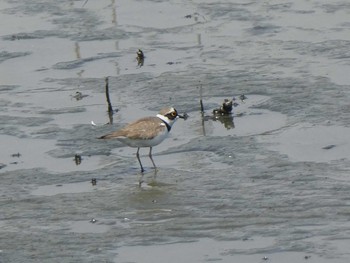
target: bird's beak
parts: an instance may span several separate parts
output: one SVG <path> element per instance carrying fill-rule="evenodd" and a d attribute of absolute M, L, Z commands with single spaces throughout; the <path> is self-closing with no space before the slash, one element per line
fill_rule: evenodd
<path fill-rule="evenodd" d="M 181 118 L 185 120 L 189 117 L 187 113 L 182 114 L 184 115 L 178 115 L 179 118 Z"/>

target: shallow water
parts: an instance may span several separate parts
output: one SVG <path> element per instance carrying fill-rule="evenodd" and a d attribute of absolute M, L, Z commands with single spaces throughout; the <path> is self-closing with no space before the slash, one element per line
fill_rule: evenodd
<path fill-rule="evenodd" d="M 282 262 L 348 262 L 350 233 L 349 128 L 350 120 L 349 93 L 349 4 L 343 1 L 332 2 L 320 0 L 286 2 L 278 1 L 222 2 L 204 1 L 111 1 L 30 1 L 0 1 L 0 95 L 0 262 Z M 177 121 L 168 139 L 154 149 L 154 159 L 159 169 L 155 175 L 146 149 L 140 150 L 147 173 L 141 177 L 134 150 L 112 141 L 101 141 L 96 138 L 137 118 L 155 114 L 164 105 L 173 105 L 181 112 L 188 112 L 190 119 Z M 233 109 L 233 118 L 214 118 L 210 112 L 225 100 L 235 97 L 239 105 Z M 109 75 L 110 98 L 116 112 L 110 126 L 105 95 L 105 79 Z M 140 47 L 145 54 L 144 66 L 139 66 L 136 60 L 136 52 Z M 200 85 L 203 91 L 204 118 L 199 111 Z M 244 102 L 237 99 L 242 93 L 248 97 Z"/>

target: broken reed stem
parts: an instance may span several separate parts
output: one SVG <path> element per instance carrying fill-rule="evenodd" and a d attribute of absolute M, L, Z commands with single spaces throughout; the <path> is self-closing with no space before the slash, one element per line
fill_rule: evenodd
<path fill-rule="evenodd" d="M 204 113 L 204 109 L 202 97 L 202 85 L 201 83 L 199 88 L 200 96 L 200 103 L 201 115 L 202 123 L 203 135 L 206 136 L 205 125 Z"/>
<path fill-rule="evenodd" d="M 111 103 L 109 95 L 109 81 L 107 76 L 105 79 L 105 88 L 106 98 L 108 106 L 108 113 L 111 114 L 113 113 L 113 109 Z"/>
<path fill-rule="evenodd" d="M 83 5 L 82 8 L 85 6 L 88 1 L 89 0 L 86 0 Z"/>
<path fill-rule="evenodd" d="M 200 95 L 200 103 L 201 113 L 203 114 L 204 113 L 204 109 L 202 97 L 202 83 L 200 86 L 200 91 L 199 89 Z"/>

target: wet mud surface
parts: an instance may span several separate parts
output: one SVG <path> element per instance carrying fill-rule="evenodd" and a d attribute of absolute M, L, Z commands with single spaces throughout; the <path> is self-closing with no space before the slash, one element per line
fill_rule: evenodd
<path fill-rule="evenodd" d="M 0 6 L 0 96 L 0 262 L 310 262 L 346 263 L 349 257 L 350 139 L 349 15 L 350 5 L 343 1 L 250 2 L 174 1 L 41 1 L 1 1 Z M 134 150 L 116 141 L 102 141 L 97 138 L 138 118 L 156 114 L 161 107 L 172 105 L 181 113 L 186 112 L 190 118 L 176 121 L 169 137 L 152 152 L 159 171 L 155 174 L 146 149 L 141 149 L 141 157 L 146 170 L 144 176 L 140 174 Z M 213 116 L 212 111 L 220 106 L 224 100 L 236 98 L 237 105 L 228 116 Z M 105 91 L 105 77 L 109 79 L 109 93 L 114 111 L 112 118 L 108 115 Z M 142 63 L 136 59 L 138 48 L 145 52 Z M 200 110 L 200 86 L 202 90 L 204 113 Z M 238 98 L 243 93 L 247 98 L 243 101 Z"/>

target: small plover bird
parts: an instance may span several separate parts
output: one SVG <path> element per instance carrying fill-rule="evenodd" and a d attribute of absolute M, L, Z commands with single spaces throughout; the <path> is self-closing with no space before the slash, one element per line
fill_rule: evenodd
<path fill-rule="evenodd" d="M 155 117 L 145 117 L 138 120 L 127 125 L 123 128 L 114 132 L 105 135 L 100 137 L 100 139 L 115 139 L 131 147 L 137 148 L 136 155 L 141 168 L 141 173 L 145 172 L 140 159 L 139 152 L 140 148 L 145 147 L 150 147 L 149 156 L 155 169 L 157 168 L 152 157 L 152 147 L 153 147 L 161 143 L 168 135 L 170 131 L 172 126 L 178 117 L 184 119 L 188 116 L 185 113 L 185 116 L 179 115 L 175 108 L 171 107 L 163 108 Z"/>
<path fill-rule="evenodd" d="M 213 112 L 214 115 L 227 115 L 231 114 L 232 110 L 233 101 L 231 99 L 231 101 L 227 99 L 226 98 L 222 104 L 222 106 L 218 109 L 214 109 Z"/>
<path fill-rule="evenodd" d="M 137 56 L 136 58 L 138 62 L 138 66 L 141 66 L 139 67 L 143 66 L 145 57 L 143 51 L 140 49 L 138 49 L 137 54 L 136 52 Z"/>
<path fill-rule="evenodd" d="M 144 59 L 144 54 L 142 50 L 140 49 L 139 48 L 136 54 L 137 54 L 137 59 L 141 59 L 139 60 Z"/>

